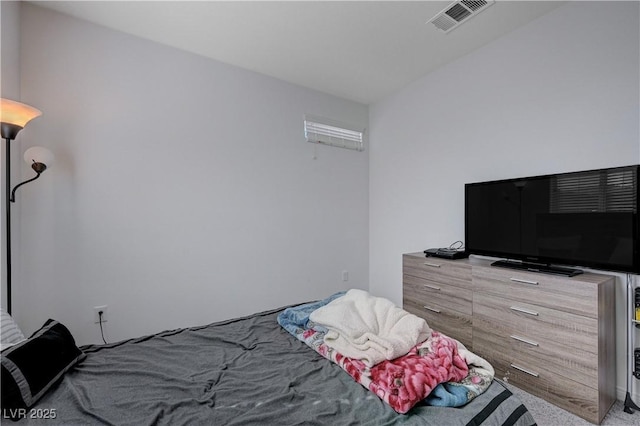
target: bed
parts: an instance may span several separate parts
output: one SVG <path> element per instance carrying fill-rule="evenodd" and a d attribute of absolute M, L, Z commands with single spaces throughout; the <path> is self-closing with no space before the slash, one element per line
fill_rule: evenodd
<path fill-rule="evenodd" d="M 18 424 L 111 425 L 289 425 L 293 424 L 424 425 L 535 425 L 534 419 L 520 400 L 495 380 L 486 391 L 461 407 L 437 407 L 419 403 L 405 414 L 398 413 L 373 393 L 356 382 L 337 365 L 319 354 L 278 325 L 278 316 L 283 313 L 284 307 L 244 317 L 191 328 L 174 330 L 106 345 L 80 346 L 74 363 L 36 403 L 23 411 L 11 413 Z M 3 418 L 9 417 L 3 407 Z"/>

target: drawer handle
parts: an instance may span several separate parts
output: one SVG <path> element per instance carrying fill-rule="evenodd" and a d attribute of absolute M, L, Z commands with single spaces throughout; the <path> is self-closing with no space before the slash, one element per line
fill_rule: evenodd
<path fill-rule="evenodd" d="M 535 316 L 539 316 L 539 313 L 534 311 L 532 311 L 522 308 L 514 306 L 511 306 L 510 309 L 514 311 L 530 315 Z"/>
<path fill-rule="evenodd" d="M 430 306 L 424 306 L 424 308 L 430 311 L 437 313 L 441 313 L 442 312 L 438 309 L 429 307 Z"/>
<path fill-rule="evenodd" d="M 424 262 L 424 265 L 427 266 L 438 268 L 442 267 L 440 266 L 442 265 L 428 262 Z"/>
<path fill-rule="evenodd" d="M 532 346 L 539 346 L 539 344 L 538 343 L 521 337 L 516 335 L 511 335 L 510 337 L 515 340 L 528 344 Z"/>
<path fill-rule="evenodd" d="M 436 286 L 427 284 L 423 284 L 424 287 L 435 290 L 440 291 L 441 289 L 441 288 Z"/>
<path fill-rule="evenodd" d="M 532 285 L 539 285 L 539 283 L 535 281 L 528 280 L 516 278 L 510 278 L 511 281 L 518 283 Z"/>
<path fill-rule="evenodd" d="M 537 378 L 538 376 L 539 378 L 539 374 L 521 367 L 514 364 L 510 364 L 511 367 Z"/>

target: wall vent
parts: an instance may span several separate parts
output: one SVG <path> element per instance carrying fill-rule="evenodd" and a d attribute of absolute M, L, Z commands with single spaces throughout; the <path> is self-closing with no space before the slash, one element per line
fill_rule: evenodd
<path fill-rule="evenodd" d="M 493 4 L 495 0 L 462 0 L 453 3 L 433 17 L 428 22 L 433 24 L 437 28 L 447 33 L 457 27 L 462 23 L 484 10 Z"/>
<path fill-rule="evenodd" d="M 304 119 L 304 128 L 305 138 L 307 142 L 315 143 L 360 151 L 364 151 L 364 143 L 363 139 L 364 133 L 364 129 L 356 126 L 339 122 L 331 119 L 305 114 Z"/>

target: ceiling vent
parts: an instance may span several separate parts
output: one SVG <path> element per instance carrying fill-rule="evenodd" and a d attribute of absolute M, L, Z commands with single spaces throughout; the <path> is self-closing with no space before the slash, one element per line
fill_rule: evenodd
<path fill-rule="evenodd" d="M 452 30 L 487 8 L 493 4 L 494 0 L 461 0 L 451 4 L 446 8 L 431 19 L 428 22 L 432 23 L 439 29 L 446 33 Z"/>

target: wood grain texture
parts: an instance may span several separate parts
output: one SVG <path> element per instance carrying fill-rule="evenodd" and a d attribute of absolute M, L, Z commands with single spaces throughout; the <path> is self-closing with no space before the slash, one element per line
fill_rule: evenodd
<path fill-rule="evenodd" d="M 471 266 L 467 259 L 450 260 L 431 257 L 427 258 L 423 253 L 403 254 L 403 274 L 417 277 L 432 281 L 440 282 L 459 287 L 471 290 L 472 286 L 471 275 L 472 271 Z"/>
<path fill-rule="evenodd" d="M 607 283 L 601 284 L 598 288 L 598 343 L 599 351 L 598 374 L 598 388 L 600 391 L 599 417 L 601 421 L 615 402 L 617 397 L 616 386 L 616 343 L 615 330 L 616 326 L 615 309 L 616 304 L 615 299 L 615 282 L 612 276 Z"/>
<path fill-rule="evenodd" d="M 512 332 L 505 333 L 495 328 L 477 327 L 477 320 L 474 315 L 473 342 L 473 348 L 482 348 L 483 354 L 491 352 L 495 356 L 504 356 L 508 354 L 510 360 L 533 371 L 546 370 L 551 373 L 553 378 L 549 381 L 553 384 L 569 379 L 593 388 L 598 389 L 598 356 L 592 352 L 577 349 L 568 344 L 564 344 Z"/>
<path fill-rule="evenodd" d="M 423 253 L 403 254 L 403 305 L 406 310 L 426 319 L 431 327 L 457 339 L 490 362 L 496 370 L 496 376 L 573 413 L 593 423 L 600 423 L 616 399 L 615 306 L 615 291 L 614 278 L 606 275 L 587 273 L 572 278 L 495 267 L 491 267 L 489 261 L 474 258 L 459 260 L 425 258 Z"/>
<path fill-rule="evenodd" d="M 575 414 L 590 422 L 598 424 L 602 421 L 601 410 L 598 403 L 598 390 L 568 379 L 554 382 L 552 373 L 542 369 L 536 371 L 539 377 L 534 377 L 511 366 L 511 364 L 518 366 L 517 361 L 512 362 L 499 357 L 490 361 L 496 371 L 496 377 L 514 385 L 530 393 L 540 397 L 555 405 Z"/>
<path fill-rule="evenodd" d="M 472 342 L 472 319 L 471 315 L 463 314 L 450 308 L 433 303 L 427 304 L 422 304 L 411 298 L 403 298 L 403 308 L 407 311 L 425 319 L 431 328 L 457 340 L 464 344 L 467 348 L 471 348 Z M 427 308 L 439 310 L 439 312 L 435 312 Z"/>
<path fill-rule="evenodd" d="M 472 292 L 467 290 L 462 290 L 458 287 L 441 282 L 422 279 L 409 275 L 404 275 L 403 280 L 404 284 L 403 291 L 404 296 L 421 304 L 428 304 L 433 303 L 450 308 L 468 316 L 472 316 Z"/>
<path fill-rule="evenodd" d="M 597 292 L 598 286 L 603 280 L 602 275 L 590 274 L 584 274 L 571 278 L 535 273 L 524 272 L 495 267 L 485 267 L 475 266 L 473 270 L 473 284 L 475 290 L 513 299 L 538 304 L 538 305 L 595 318 L 598 318 L 598 303 Z M 538 284 L 527 284 L 520 281 L 534 282 Z"/>
<path fill-rule="evenodd" d="M 514 384 L 587 420 L 599 424 L 615 401 L 615 328 L 614 277 L 596 274 L 583 274 L 577 279 L 516 272 L 497 268 L 473 267 L 473 350 L 490 361 L 502 377 Z M 533 346 L 513 341 L 513 335 L 538 344 Z M 534 373 L 537 377 L 518 370 L 514 365 Z M 513 277 L 536 284 L 514 282 Z"/>
<path fill-rule="evenodd" d="M 598 352 L 598 323 L 597 319 L 551 309 L 536 305 L 506 298 L 498 298 L 493 295 L 477 292 L 473 294 L 474 302 L 473 308 L 474 320 L 474 327 L 481 329 L 491 328 L 495 331 L 501 331 L 503 335 L 516 334 L 527 336 L 536 341 L 553 341 L 573 349 L 590 352 L 595 356 Z M 525 314 L 519 310 L 530 312 Z"/>

